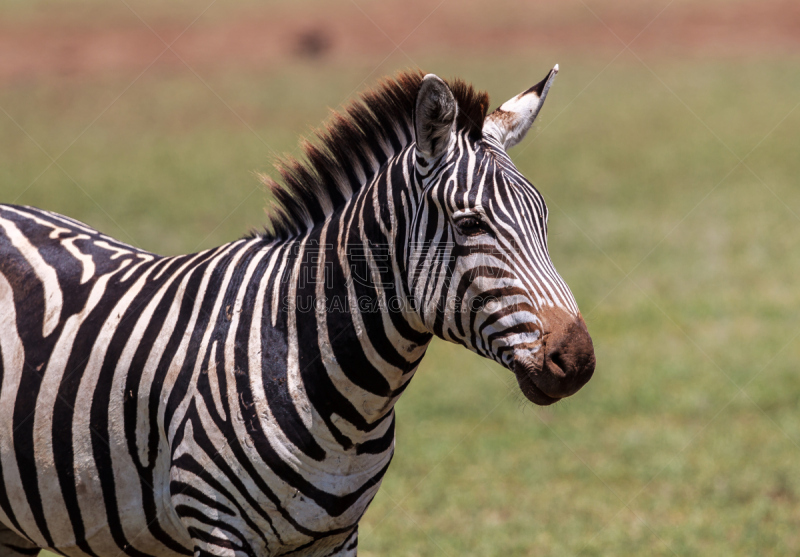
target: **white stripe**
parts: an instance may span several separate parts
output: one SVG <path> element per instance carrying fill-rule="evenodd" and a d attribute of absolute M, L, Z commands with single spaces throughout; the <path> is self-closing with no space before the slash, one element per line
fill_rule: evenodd
<path fill-rule="evenodd" d="M 57 274 L 54 268 L 46 263 L 39 252 L 21 232 L 13 222 L 0 218 L 0 225 L 5 231 L 13 246 L 17 248 L 32 267 L 35 274 L 42 286 L 44 294 L 44 307 L 45 305 L 42 333 L 45 338 L 51 334 L 58 324 L 63 303 L 63 296 L 59 286 Z"/>

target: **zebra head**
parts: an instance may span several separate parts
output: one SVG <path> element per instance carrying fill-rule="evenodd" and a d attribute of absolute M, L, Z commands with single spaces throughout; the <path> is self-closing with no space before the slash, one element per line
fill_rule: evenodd
<path fill-rule="evenodd" d="M 577 392 L 591 378 L 596 364 L 591 338 L 570 289 L 556 271 L 548 255 L 547 236 L 548 211 L 542 195 L 517 169 L 505 151 L 523 139 L 540 109 L 559 67 L 555 66 L 544 80 L 506 102 L 476 126 L 464 126 L 451 87 L 433 74 L 425 76 L 417 96 L 414 123 L 416 138 L 416 183 L 419 197 L 406 250 L 409 273 L 409 291 L 425 328 L 441 338 L 463 345 L 481 355 L 495 360 L 514 372 L 523 394 L 533 402 L 545 406 Z"/>

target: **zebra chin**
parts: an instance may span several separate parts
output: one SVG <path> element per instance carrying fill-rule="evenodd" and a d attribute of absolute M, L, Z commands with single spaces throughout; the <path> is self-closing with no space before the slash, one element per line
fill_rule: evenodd
<path fill-rule="evenodd" d="M 552 326 L 549 332 L 544 334 L 542 344 L 535 350 L 524 348 L 514 350 L 510 367 L 516 376 L 518 384 L 524 396 L 533 403 L 543 406 L 549 405 L 574 394 L 586 384 L 593 375 L 596 363 L 592 341 L 582 316 L 564 319 L 565 315 L 558 315 L 558 319 L 550 319 Z"/>
<path fill-rule="evenodd" d="M 542 351 L 540 350 L 535 354 L 531 354 L 530 350 L 519 350 L 520 354 L 515 354 L 512 359 L 511 368 L 515 375 L 520 389 L 524 396 L 530 401 L 541 406 L 546 406 L 559 401 L 563 397 L 554 397 L 549 395 L 536 385 L 534 379 L 541 374 L 543 367 Z"/>

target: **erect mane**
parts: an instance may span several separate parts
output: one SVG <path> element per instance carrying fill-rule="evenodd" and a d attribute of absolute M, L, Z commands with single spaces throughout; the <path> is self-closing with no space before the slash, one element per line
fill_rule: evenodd
<path fill-rule="evenodd" d="M 365 92 L 346 107 L 343 114 L 334 112 L 330 122 L 315 134 L 318 140 L 314 143 L 303 142 L 304 162 L 288 157 L 275 164 L 283 180 L 278 182 L 265 175 L 260 176 L 275 200 L 270 213 L 269 230 L 261 235 L 266 239 L 284 239 L 298 235 L 321 223 L 349 200 L 357 190 L 369 183 L 387 161 L 414 141 L 413 118 L 417 94 L 424 76 L 421 71 L 399 72 L 395 77 L 383 80 L 376 89 Z M 485 92 L 475 91 L 472 86 L 460 80 L 447 81 L 458 104 L 457 128 L 467 132 L 472 140 L 480 139 L 489 99 Z"/>

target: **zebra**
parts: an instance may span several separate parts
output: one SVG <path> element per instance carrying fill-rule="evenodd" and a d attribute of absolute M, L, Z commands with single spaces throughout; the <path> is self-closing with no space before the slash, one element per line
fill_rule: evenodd
<path fill-rule="evenodd" d="M 0 207 L 0 556 L 35 555 L 41 547 L 69 556 L 355 556 L 359 521 L 378 490 L 394 452 L 395 404 L 413 376 L 434 336 L 463 346 L 512 370 L 525 398 L 544 406 L 576 393 L 594 373 L 595 357 L 591 339 L 574 297 L 549 260 L 547 241 L 548 210 L 540 193 L 515 167 L 507 153 L 530 129 L 558 71 L 556 65 L 543 80 L 488 114 L 488 95 L 463 82 L 414 71 L 400 73 L 358 97 L 305 147 L 304 163 L 291 159 L 280 164 L 281 181 L 263 178 L 276 203 L 268 229 L 218 247 L 185 256 L 163 257 L 125 244 L 70 218 L 40 209 L 11 205 Z"/>

